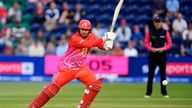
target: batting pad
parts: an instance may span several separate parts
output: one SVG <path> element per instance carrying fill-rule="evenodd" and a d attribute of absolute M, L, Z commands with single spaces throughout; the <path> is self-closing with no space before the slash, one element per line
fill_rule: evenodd
<path fill-rule="evenodd" d="M 83 98 L 80 102 L 79 106 L 76 108 L 88 108 L 91 104 L 97 95 L 100 90 L 101 90 L 104 78 L 101 78 L 97 80 L 86 88 L 84 94 Z"/>
<path fill-rule="evenodd" d="M 50 99 L 57 94 L 60 88 L 57 84 L 51 83 L 47 85 L 43 90 L 35 99 L 36 100 L 32 100 L 34 101 L 27 107 L 30 108 L 40 108 L 50 100 L 48 99 Z"/>

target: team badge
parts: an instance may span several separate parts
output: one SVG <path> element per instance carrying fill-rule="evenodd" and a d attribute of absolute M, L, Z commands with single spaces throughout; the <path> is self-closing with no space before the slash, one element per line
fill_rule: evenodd
<path fill-rule="evenodd" d="M 88 26 L 87 23 L 83 23 L 82 26 L 83 27 L 87 27 Z"/>

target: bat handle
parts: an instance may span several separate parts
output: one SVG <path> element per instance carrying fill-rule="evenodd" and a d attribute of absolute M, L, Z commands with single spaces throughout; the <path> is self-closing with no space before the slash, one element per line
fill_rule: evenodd
<path fill-rule="evenodd" d="M 114 30 L 114 28 L 115 24 L 113 22 L 110 29 L 110 32 L 113 32 Z"/>
<path fill-rule="evenodd" d="M 110 32 L 113 32 L 114 28 L 115 27 L 111 27 L 110 30 Z"/>

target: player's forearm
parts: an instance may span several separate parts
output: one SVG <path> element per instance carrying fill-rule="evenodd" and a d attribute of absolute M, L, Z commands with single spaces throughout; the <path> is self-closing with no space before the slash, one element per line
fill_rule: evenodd
<path fill-rule="evenodd" d="M 161 49 L 165 51 L 166 51 L 172 47 L 172 42 L 171 37 L 168 31 L 166 34 L 166 38 L 167 44 Z"/>
<path fill-rule="evenodd" d="M 102 50 L 106 50 L 104 47 L 104 42 L 102 42 L 98 44 L 97 47 Z"/>
<path fill-rule="evenodd" d="M 151 34 L 147 33 L 144 40 L 144 44 L 146 48 L 148 51 L 152 51 L 153 48 L 151 47 L 150 42 L 150 35 Z"/>
<path fill-rule="evenodd" d="M 145 44 L 145 46 L 148 51 L 152 51 L 153 48 L 149 45 L 147 44 Z"/>

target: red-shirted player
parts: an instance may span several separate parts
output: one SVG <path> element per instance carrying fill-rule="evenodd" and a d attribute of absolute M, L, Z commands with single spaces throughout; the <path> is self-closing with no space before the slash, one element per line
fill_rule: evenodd
<path fill-rule="evenodd" d="M 106 32 L 104 36 L 102 38 L 98 38 L 93 34 L 91 32 L 92 27 L 90 21 L 84 19 L 82 20 L 81 20 L 78 26 L 78 32 L 77 32 L 70 38 L 68 49 L 61 59 L 58 65 L 58 71 L 54 76 L 53 81 L 46 86 L 43 90 L 32 102 L 28 107 L 29 108 L 40 108 L 49 101 L 52 97 L 56 95 L 60 89 L 62 87 L 69 82 L 74 79 L 80 80 L 84 85 L 85 83 L 86 87 L 83 98 L 78 106 L 78 108 L 87 108 L 90 106 L 97 94 L 100 90 L 102 86 L 103 80 L 103 78 L 97 79 L 93 73 L 85 64 L 86 57 L 88 53 L 91 48 L 96 46 L 101 49 L 103 50 L 112 49 L 113 45 L 113 41 L 116 37 L 115 33 L 111 32 Z"/>

